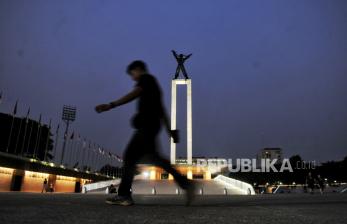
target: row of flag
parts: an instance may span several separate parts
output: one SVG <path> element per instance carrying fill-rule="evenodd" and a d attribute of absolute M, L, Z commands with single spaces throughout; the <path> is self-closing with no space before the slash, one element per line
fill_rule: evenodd
<path fill-rule="evenodd" d="M 93 145 L 91 141 L 89 141 L 85 138 L 83 138 L 83 139 L 82 148 L 85 149 L 89 149 L 101 155 L 106 156 L 109 158 L 117 160 L 118 162 L 122 162 L 122 158 L 119 156 L 110 152 L 105 152 L 107 151 L 103 148 L 94 143 Z M 66 138 L 73 140 L 81 141 L 82 139 L 82 138 L 79 134 L 75 136 L 75 132 L 71 132 L 73 133 L 69 136 L 63 136 Z M 17 114 L 18 108 L 18 100 L 17 100 L 14 106 L 12 113 L 13 117 Z M 29 118 L 30 112 L 30 106 L 27 111 L 25 119 L 26 119 L 27 123 Z M 42 116 L 42 114 L 40 114 L 38 122 L 39 126 L 41 126 Z M 59 134 L 60 124 L 58 124 L 56 130 L 55 134 L 57 135 Z M 52 119 L 50 119 L 48 127 L 50 131 L 52 127 Z M 3 97 L 3 92 L 0 92 L 0 104 L 2 103 Z M 87 147 L 87 143 L 89 143 L 88 148 Z"/>
<path fill-rule="evenodd" d="M 77 133 L 76 136 L 74 130 L 71 135 L 69 137 L 70 140 L 73 140 L 82 141 L 82 148 L 84 149 L 88 149 L 103 156 L 107 156 L 108 158 L 115 159 L 120 162 L 122 162 L 122 158 L 119 156 L 108 151 L 108 152 L 102 147 L 98 145 L 95 143 L 93 144 L 90 140 L 89 142 L 86 138 L 82 138 L 79 133 L 78 135 Z M 59 129 L 59 125 L 58 125 L 56 133 Z M 68 137 L 67 135 L 66 137 Z"/>

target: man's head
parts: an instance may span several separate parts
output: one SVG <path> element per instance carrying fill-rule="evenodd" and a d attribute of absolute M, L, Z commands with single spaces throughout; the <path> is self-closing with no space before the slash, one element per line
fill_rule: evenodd
<path fill-rule="evenodd" d="M 129 64 L 127 68 L 127 72 L 131 77 L 134 81 L 140 80 L 139 79 L 142 74 L 143 74 L 148 72 L 147 67 L 147 66 L 143 61 L 137 60 Z"/>

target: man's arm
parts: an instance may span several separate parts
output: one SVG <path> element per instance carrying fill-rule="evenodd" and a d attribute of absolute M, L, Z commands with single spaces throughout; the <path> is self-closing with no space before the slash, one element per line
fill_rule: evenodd
<path fill-rule="evenodd" d="M 135 87 L 132 91 L 122 97 L 117 100 L 111 102 L 107 104 L 101 104 L 95 107 L 95 110 L 99 113 L 106 111 L 107 111 L 114 108 L 128 103 L 135 99 L 141 95 L 142 89 L 141 87 Z"/>
<path fill-rule="evenodd" d="M 141 95 L 142 89 L 142 88 L 137 86 L 130 92 L 117 100 L 110 102 L 110 104 L 112 107 L 112 108 L 126 104 L 132 101 Z"/>
<path fill-rule="evenodd" d="M 186 56 L 184 60 L 186 60 L 193 55 L 191 54 L 190 54 Z"/>
<path fill-rule="evenodd" d="M 172 52 L 175 58 L 177 59 L 178 57 L 177 53 L 173 50 L 172 51 Z"/>

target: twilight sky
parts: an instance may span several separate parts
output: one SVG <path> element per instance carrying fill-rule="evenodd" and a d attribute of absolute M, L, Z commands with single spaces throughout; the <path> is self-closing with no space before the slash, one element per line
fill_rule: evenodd
<path fill-rule="evenodd" d="M 322 161 L 347 157 L 347 1 L 341 0 L 235 0 L 157 1 L 66 0 L 62 1 L 48 0 L 0 0 L 0 89 L 4 95 L 4 100 L 0 107 L 0 112 L 10 112 L 16 100 L 19 99 L 19 115 L 25 116 L 27 107 L 31 106 L 31 118 L 37 118 L 42 111 L 46 123 L 53 117 L 55 128 L 60 119 L 62 104 L 76 105 L 78 109 L 77 119 L 72 128 L 81 135 L 110 149 L 117 154 L 121 154 L 132 132 L 129 121 L 135 110 L 134 103 L 100 115 L 96 114 L 93 109 L 96 104 L 110 101 L 125 94 L 135 85 L 124 72 L 127 64 L 134 59 L 141 59 L 147 62 L 151 71 L 158 79 L 162 86 L 166 105 L 169 111 L 170 99 L 170 81 L 175 70 L 176 63 L 170 52 L 172 48 L 180 52 L 194 54 L 185 65 L 192 79 L 193 91 L 193 156 L 220 156 L 229 158 L 254 157 L 262 147 L 282 147 L 286 156 L 300 154 L 304 159 Z M 178 126 L 184 136 L 185 120 L 185 90 L 182 86 L 180 95 Z M 163 131 L 161 139 L 163 153 L 169 154 L 168 138 Z M 182 135 L 182 143 L 177 147 L 181 155 L 185 155 L 185 139 Z"/>

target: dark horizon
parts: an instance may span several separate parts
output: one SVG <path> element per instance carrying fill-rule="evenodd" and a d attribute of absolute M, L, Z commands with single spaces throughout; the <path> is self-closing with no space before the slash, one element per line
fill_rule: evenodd
<path fill-rule="evenodd" d="M 229 158 L 254 157 L 263 147 L 281 147 L 286 158 L 298 153 L 304 159 L 324 162 L 330 160 L 342 160 L 347 154 L 347 106 L 346 102 L 347 66 L 347 2 L 342 0 L 264 1 L 194 1 L 181 4 L 170 2 L 161 3 L 156 1 L 137 2 L 91 1 L 61 1 L 57 2 L 37 1 L 14 1 L 0 1 L 0 92 L 3 91 L 3 102 L 0 106 L 0 112 L 11 113 L 18 98 L 18 115 L 25 116 L 27 109 L 31 107 L 31 119 L 37 119 L 42 112 L 44 124 L 53 118 L 53 129 L 60 121 L 62 106 L 68 104 L 77 106 L 77 118 L 71 129 L 121 155 L 131 135 L 130 119 L 135 112 L 135 103 L 101 115 L 95 113 L 94 106 L 103 102 L 109 102 L 130 91 L 134 84 L 125 73 L 126 66 L 133 60 L 141 59 L 147 62 L 150 70 L 158 79 L 162 87 L 166 109 L 170 112 L 170 82 L 175 72 L 176 62 L 170 51 L 174 49 L 185 54 L 194 53 L 185 66 L 192 80 L 193 96 L 193 156 L 216 156 Z M 181 131 L 182 144 L 178 145 L 178 155 L 183 157 L 185 150 L 184 113 L 185 89 L 181 88 L 178 119 L 178 127 Z M 169 155 L 168 137 L 163 130 L 161 138 L 162 152 Z"/>

